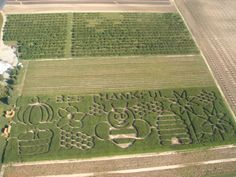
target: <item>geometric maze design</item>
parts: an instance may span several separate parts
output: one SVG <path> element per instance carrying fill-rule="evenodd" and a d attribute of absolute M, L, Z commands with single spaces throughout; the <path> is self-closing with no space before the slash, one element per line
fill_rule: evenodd
<path fill-rule="evenodd" d="M 135 146 L 141 147 L 144 143 L 156 142 L 149 145 L 153 148 L 160 146 L 185 145 L 190 144 L 209 143 L 219 141 L 231 140 L 235 135 L 235 125 L 231 119 L 229 113 L 226 108 L 224 108 L 221 100 L 215 92 L 207 90 L 199 90 L 192 92 L 185 90 L 180 91 L 146 91 L 119 93 L 105 93 L 92 96 L 69 96 L 65 95 L 54 98 L 49 97 L 47 101 L 42 101 L 41 98 L 34 98 L 30 101 L 25 101 L 23 96 L 21 101 L 17 101 L 16 113 L 17 117 L 13 121 L 11 134 L 9 140 L 16 140 L 18 148 L 17 154 L 21 157 L 49 153 L 55 150 L 74 151 L 78 150 L 79 152 L 90 151 L 94 149 L 99 152 L 108 143 L 113 144 L 112 148 L 126 149 Z"/>

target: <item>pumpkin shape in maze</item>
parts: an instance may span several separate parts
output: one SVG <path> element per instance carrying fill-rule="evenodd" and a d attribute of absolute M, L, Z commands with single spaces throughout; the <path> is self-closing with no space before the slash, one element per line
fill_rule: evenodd
<path fill-rule="evenodd" d="M 32 99 L 33 103 L 29 104 L 28 105 L 24 110 L 20 110 L 23 111 L 22 117 L 18 115 L 18 117 L 19 121 L 23 122 L 26 124 L 37 125 L 41 123 L 48 123 L 53 121 L 53 116 L 54 116 L 52 107 L 49 105 L 45 103 L 40 102 L 38 98 L 36 99 Z"/>

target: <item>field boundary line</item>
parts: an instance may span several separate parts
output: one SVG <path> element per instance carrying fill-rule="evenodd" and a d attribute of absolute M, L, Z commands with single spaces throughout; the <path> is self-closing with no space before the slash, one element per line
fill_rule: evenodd
<path fill-rule="evenodd" d="M 23 92 L 25 82 L 28 69 L 29 63 L 30 62 L 24 62 L 26 63 L 25 70 L 24 74 L 23 75 L 21 83 L 19 87 L 19 96 L 21 96 Z"/>
<path fill-rule="evenodd" d="M 42 5 L 37 4 L 37 8 L 33 11 L 28 9 L 30 9 L 35 8 L 34 5 L 24 5 L 25 9 L 16 10 L 12 10 L 13 7 L 13 9 L 17 9 L 22 8 L 22 5 L 14 5 L 6 4 L 4 8 L 4 11 L 8 14 L 30 14 L 59 13 L 71 13 L 69 12 L 76 13 L 83 13 L 104 12 L 109 12 L 130 13 L 139 12 L 143 13 L 147 12 L 152 13 L 174 13 L 177 11 L 172 3 L 168 6 L 164 5 L 154 4 L 151 5 L 147 4 L 130 4 L 128 8 L 126 4 L 102 4 L 96 3 L 94 4 L 82 4 L 64 5 L 64 10 L 54 10 L 63 6 L 60 4 L 50 4 L 52 5 L 46 4 L 40 4 Z M 46 6 L 49 9 L 45 10 L 41 9 L 45 9 Z M 76 7 L 77 9 L 74 8 Z"/>
<path fill-rule="evenodd" d="M 73 57 L 65 58 L 56 58 L 52 59 L 54 58 L 49 59 L 51 58 L 46 59 L 48 58 L 42 59 L 37 59 L 23 60 L 26 61 L 32 62 L 49 61 L 59 61 L 76 60 L 83 60 L 88 59 L 86 60 L 93 59 L 117 59 L 122 58 L 122 59 L 126 58 L 130 58 L 145 57 L 155 57 L 162 58 L 160 57 L 167 58 L 178 58 L 183 57 L 187 58 L 187 57 L 191 58 L 192 57 L 197 57 L 202 55 L 198 54 L 194 54 L 192 55 L 140 55 L 124 56 L 104 56 L 98 57 L 100 56 L 92 57 L 75 57 L 71 58 Z"/>
<path fill-rule="evenodd" d="M 155 153 L 143 153 L 139 154 L 123 155 L 118 155 L 106 157 L 107 156 L 102 157 L 98 157 L 82 159 L 76 159 L 58 160 L 39 161 L 31 162 L 13 163 L 11 163 L 11 166 L 16 167 L 24 166 L 29 165 L 37 165 L 54 164 L 73 163 L 89 162 L 94 161 L 100 161 L 115 160 L 133 158 L 150 157 L 154 157 L 172 155 L 184 153 L 190 153 L 200 151 L 205 149 L 203 148 L 199 148 L 197 149 L 192 149 L 172 151 L 163 152 Z M 229 144 L 231 145 L 226 145 L 214 147 L 207 149 L 208 150 L 213 151 L 211 150 L 216 150 L 227 149 L 236 148 L 236 145 L 234 144 Z M 8 166 L 8 164 L 5 165 Z M 3 166 L 5 166 L 4 164 Z"/>
<path fill-rule="evenodd" d="M 208 70 L 209 70 L 212 77 L 215 82 L 216 85 L 218 89 L 221 94 L 222 98 L 223 98 L 224 102 L 228 108 L 235 121 L 236 121 L 236 115 L 232 109 L 229 103 L 229 102 L 226 97 L 218 81 L 214 75 L 214 73 L 209 64 L 208 63 L 208 62 L 197 41 L 196 37 L 194 36 L 192 31 L 188 25 L 188 24 L 180 10 L 177 5 L 175 1 L 179 1 L 177 0 L 173 0 L 174 4 L 174 5 L 176 8 L 181 17 L 185 24 L 193 39 L 199 50 L 202 57 L 203 57 L 204 61 L 208 68 Z"/>

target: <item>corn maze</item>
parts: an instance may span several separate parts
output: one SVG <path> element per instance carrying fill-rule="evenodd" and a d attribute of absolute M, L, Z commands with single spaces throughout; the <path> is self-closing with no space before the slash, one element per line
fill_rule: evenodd
<path fill-rule="evenodd" d="M 4 157 L 5 161 L 16 161 L 21 160 L 57 158 L 61 155 L 65 158 L 70 158 L 96 156 L 100 154 L 107 153 L 113 154 L 140 151 L 145 147 L 150 151 L 154 151 L 161 147 L 172 147 L 179 146 L 184 148 L 189 145 L 219 143 L 230 141 L 235 139 L 235 126 L 231 116 L 216 89 L 188 89 L 186 90 L 163 90 L 141 91 L 113 93 L 104 93 L 91 96 L 63 95 L 59 95 L 55 97 L 42 97 L 38 98 L 20 97 L 17 101 L 17 113 L 15 117 L 11 133 Z"/>
<path fill-rule="evenodd" d="M 136 55 L 155 54 L 191 54 L 198 53 L 198 50 L 188 31 L 179 15 L 174 13 L 165 13 L 163 14 L 157 13 L 78 13 L 69 13 L 65 14 L 53 14 L 21 15 L 9 15 L 4 30 L 4 41 L 15 41 L 18 47 L 18 51 L 22 59 L 58 58 L 90 56 Z"/>

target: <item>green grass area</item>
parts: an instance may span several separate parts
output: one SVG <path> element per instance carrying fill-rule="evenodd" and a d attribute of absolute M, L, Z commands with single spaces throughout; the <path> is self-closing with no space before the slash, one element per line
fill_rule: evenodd
<path fill-rule="evenodd" d="M 155 89 L 178 88 L 215 86 L 213 80 L 201 56 L 187 57 L 182 57 L 146 56 L 139 57 L 130 57 L 96 58 L 90 58 L 69 60 L 51 61 L 29 61 L 29 64 L 23 90 L 23 95 L 44 95 L 61 93 L 74 94 L 100 93 L 99 92 L 140 90 Z"/>
<path fill-rule="evenodd" d="M 64 95 L 32 97 L 20 97 L 17 102 L 17 114 L 12 125 L 12 130 L 4 156 L 4 162 L 17 161 L 24 161 L 54 159 L 81 158 L 122 154 L 150 152 L 156 152 L 168 150 L 184 149 L 192 147 L 211 146 L 211 145 L 229 143 L 235 141 L 235 125 L 228 110 L 224 105 L 222 98 L 216 88 L 212 87 L 204 88 L 157 90 L 125 92 L 114 92 L 97 94 L 84 96 L 78 95 Z M 172 145 L 173 138 L 177 139 L 181 145 Z"/>
<path fill-rule="evenodd" d="M 89 13 L 67 13 L 65 14 L 26 14 L 8 15 L 7 22 L 4 29 L 4 41 L 18 41 L 19 52 L 22 59 L 55 58 L 91 56 L 118 56 L 123 55 L 127 56 L 134 55 L 176 54 L 197 54 L 198 50 L 192 38 L 180 16 L 176 13 Z"/>

